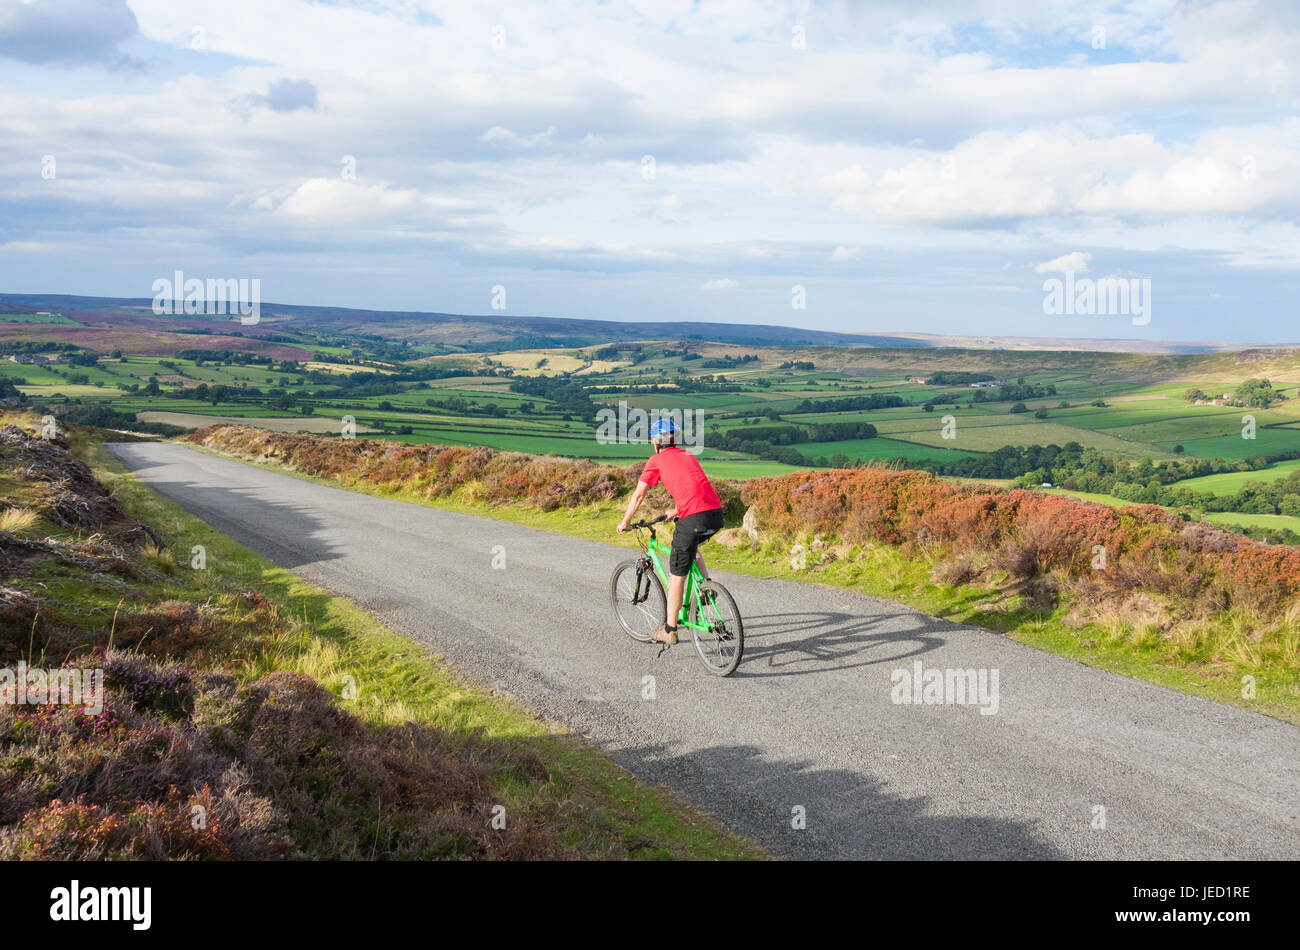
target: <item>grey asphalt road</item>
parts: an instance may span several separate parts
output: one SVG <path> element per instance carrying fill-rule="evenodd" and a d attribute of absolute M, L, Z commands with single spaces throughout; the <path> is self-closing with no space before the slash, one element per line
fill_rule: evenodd
<path fill-rule="evenodd" d="M 798 858 L 931 859 L 1293 859 L 1300 855 L 1300 729 L 1270 718 L 1103 672 L 1026 647 L 988 631 L 945 622 L 888 602 L 829 587 L 715 572 L 734 595 L 746 619 L 746 655 L 737 673 L 725 680 L 709 675 L 687 641 L 656 658 L 657 648 L 633 642 L 615 623 L 608 600 L 608 577 L 627 549 L 318 485 L 172 444 L 111 445 L 112 451 L 147 484 L 279 565 L 358 602 L 396 630 L 435 649 L 471 678 L 512 696 L 609 751 L 619 763 L 650 782 L 666 784 L 781 855 Z M 983 670 L 997 673 L 997 706 L 902 702 L 896 671 L 914 672 L 919 661 L 922 671 Z M 494 549 L 505 554 L 504 569 L 493 569 Z M 654 699 L 643 698 L 647 677 L 653 677 Z"/>

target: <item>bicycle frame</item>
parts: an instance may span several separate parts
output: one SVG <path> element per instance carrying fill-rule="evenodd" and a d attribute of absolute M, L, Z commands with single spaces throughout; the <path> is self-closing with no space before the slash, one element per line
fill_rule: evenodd
<path fill-rule="evenodd" d="M 688 611 L 694 601 L 694 595 L 698 586 L 704 580 L 701 574 L 697 563 L 693 562 L 684 584 L 682 605 L 677 620 L 677 625 L 704 631 L 709 629 L 706 624 L 689 618 Z M 672 550 L 658 542 L 654 527 L 647 526 L 644 530 L 649 531 L 650 537 L 645 549 L 645 556 L 650 562 L 666 590 L 670 581 L 669 576 L 660 555 L 668 556 Z"/>

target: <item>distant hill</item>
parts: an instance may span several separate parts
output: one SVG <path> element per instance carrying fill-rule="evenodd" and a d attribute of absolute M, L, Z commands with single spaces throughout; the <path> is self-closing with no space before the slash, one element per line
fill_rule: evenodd
<path fill-rule="evenodd" d="M 1069 351 L 1180 354 L 1214 353 L 1298 345 L 1015 337 L 967 336 L 893 333 L 849 333 L 770 325 L 675 321 L 616 321 L 544 316 L 482 315 L 373 310 L 271 303 L 262 303 L 262 322 L 254 327 L 239 326 L 235 321 L 180 316 L 160 318 L 151 313 L 151 298 L 120 298 L 65 295 L 0 293 L 0 328 L 4 313 L 54 311 L 97 326 L 101 330 L 229 334 L 236 323 L 235 335 L 271 342 L 277 332 L 312 329 L 338 334 L 357 333 L 398 341 L 518 347 L 565 347 L 637 340 L 695 340 L 758 346 L 815 346 L 1028 351 Z M 66 327 L 61 327 L 60 338 L 71 339 Z"/>

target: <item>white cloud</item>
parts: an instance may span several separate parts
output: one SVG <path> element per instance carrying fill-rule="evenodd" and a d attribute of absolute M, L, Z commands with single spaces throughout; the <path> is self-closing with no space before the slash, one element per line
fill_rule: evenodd
<path fill-rule="evenodd" d="M 129 36 L 125 0 L 41 0 L 23 13 L 100 10 L 70 33 L 45 31 L 60 48 L 34 52 L 24 28 L 0 44 L 0 107 L 7 146 L 0 158 L 0 239 L 49 248 L 49 274 L 67 273 L 58 249 L 99 245 L 124 268 L 154 268 L 180 248 L 273 261 L 408 273 L 421 288 L 418 305 L 452 307 L 423 277 L 432 271 L 496 274 L 513 266 L 580 297 L 593 278 L 676 288 L 693 307 L 725 312 L 736 296 L 696 292 L 740 285 L 758 298 L 764 281 L 829 280 L 860 295 L 867 280 L 931 300 L 939 287 L 988 288 L 1003 260 L 1038 261 L 1048 248 L 1088 247 L 1101 258 L 1163 256 L 1181 273 L 1220 279 L 1235 268 L 1300 271 L 1300 66 L 1300 14 L 1284 6 L 1217 0 L 1190 5 L 1148 0 L 1106 8 L 1108 51 L 1100 56 L 1088 43 L 1096 6 L 1083 0 L 978 0 L 934 5 L 922 14 L 902 0 L 817 6 L 807 11 L 809 50 L 790 50 L 790 9 L 778 4 L 637 0 L 595 8 L 568 0 L 451 5 L 428 17 L 408 0 L 128 0 L 141 35 Z M 120 47 L 165 63 L 126 81 L 105 69 Z M 74 68 L 45 66 L 87 30 L 102 39 Z M 600 300 L 633 300 L 644 316 L 664 311 L 644 294 L 610 291 Z M 50 151 L 58 160 L 58 179 L 40 179 L 34 161 Z M 340 179 L 340 157 L 355 156 L 357 179 Z M 816 319 L 861 320 L 848 304 Z M 505 22 L 506 48 L 492 49 L 492 26 Z M 0 0 L 0 41 L 4 26 L 19 0 Z M 655 155 L 656 178 L 644 179 L 640 158 Z M 789 320 L 788 301 L 775 310 L 754 319 Z M 196 24 L 202 24 L 204 50 L 191 49 Z M 375 286 L 357 284 L 353 299 L 367 300 Z M 168 241 L 157 240 L 160 216 L 168 221 Z M 250 105 L 242 123 L 229 103 Z"/>
<path fill-rule="evenodd" d="M 832 195 L 835 208 L 889 222 L 918 222 L 942 225 L 989 224 L 1066 215 L 1167 216 L 1218 213 L 1286 214 L 1300 211 L 1300 123 L 1290 119 L 1277 126 L 1208 131 L 1188 144 L 1162 145 L 1149 132 L 1095 137 L 1077 125 L 1062 124 L 1017 132 L 985 132 L 960 143 L 947 154 L 928 153 L 874 173 L 859 163 L 823 177 L 821 187 Z"/>
<path fill-rule="evenodd" d="M 1058 257 L 1052 260 L 1036 265 L 1035 270 L 1040 273 L 1051 272 L 1064 272 L 1086 273 L 1092 256 L 1089 252 L 1075 251 Z"/>
<path fill-rule="evenodd" d="M 522 136 L 505 127 L 494 126 L 481 135 L 478 140 L 486 144 L 508 146 L 518 148 L 533 148 L 551 143 L 555 137 L 558 131 L 556 127 L 552 126 L 543 131 Z"/>
<path fill-rule="evenodd" d="M 273 205 L 273 214 L 279 220 L 299 225 L 326 226 L 377 224 L 396 226 L 403 223 L 430 226 L 455 213 L 467 211 L 467 206 L 463 202 L 426 195 L 415 189 L 395 187 L 384 183 L 367 184 L 339 179 L 311 178 L 294 188 L 277 204 L 272 195 L 259 195 L 251 205 L 261 211 Z"/>
<path fill-rule="evenodd" d="M 728 278 L 710 280 L 703 284 L 702 289 L 709 290 L 734 289 L 740 286 L 738 281 Z"/>

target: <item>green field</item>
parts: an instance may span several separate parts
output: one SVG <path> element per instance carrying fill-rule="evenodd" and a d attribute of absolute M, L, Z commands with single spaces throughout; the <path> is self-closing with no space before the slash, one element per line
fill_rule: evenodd
<path fill-rule="evenodd" d="M 1227 527 L 1258 527 L 1287 530 L 1300 534 L 1300 517 L 1280 515 L 1250 514 L 1231 512 L 1210 513 L 1205 516 L 1206 520 Z"/>
<path fill-rule="evenodd" d="M 892 425 L 881 431 L 893 438 L 939 447 L 957 447 L 965 451 L 988 452 L 1005 445 L 1063 445 L 1071 441 L 1105 452 L 1132 458 L 1161 458 L 1171 456 L 1173 452 L 1151 443 L 1132 442 L 1107 432 L 1077 428 L 1052 421 L 1036 421 L 1029 412 L 1015 417 L 957 417 L 955 439 L 944 440 L 939 419 L 923 427 L 907 423 Z"/>
<path fill-rule="evenodd" d="M 352 415 L 363 437 L 422 444 L 458 445 L 631 464 L 648 456 L 646 444 L 603 444 L 596 439 L 596 410 L 621 404 L 648 411 L 687 410 L 702 413 L 705 433 L 702 461 L 718 477 L 743 478 L 802 470 L 828 464 L 866 464 L 897 459 L 942 475 L 1010 479 L 1030 476 L 1034 463 L 1012 471 L 1007 461 L 1076 444 L 1119 463 L 1207 458 L 1228 462 L 1300 452 L 1300 359 L 1289 354 L 1241 363 L 1225 354 L 1166 356 L 1097 353 L 879 349 L 851 347 L 727 346 L 699 341 L 641 342 L 614 346 L 489 348 L 480 352 L 452 343 L 400 345 L 361 333 L 338 336 L 299 328 L 295 343 L 313 353 L 313 359 L 287 363 L 232 351 L 199 361 L 131 352 L 117 359 L 101 352 L 92 365 L 75 365 L 67 352 L 56 365 L 28 366 L 0 359 L 0 379 L 14 381 L 33 407 L 105 407 L 119 412 L 180 414 L 142 418 L 191 426 L 232 418 L 291 432 L 306 428 L 328 433 Z M 1268 409 L 1250 410 L 1258 426 L 1254 439 L 1241 439 L 1241 408 L 1192 405 L 1183 396 L 1193 386 L 1215 395 L 1232 391 L 1248 374 L 1271 376 L 1285 398 Z M 1300 458 L 1254 473 L 1231 473 L 1178 482 L 1181 487 L 1229 495 L 1250 482 L 1265 484 L 1300 468 Z M 1006 389 L 909 382 L 938 368 L 1006 382 Z M 831 441 L 810 428 L 831 423 L 870 423 L 878 436 Z M 893 399 L 904 405 L 870 409 L 851 408 Z M 944 438 L 945 418 L 955 418 L 955 439 Z"/>
<path fill-rule="evenodd" d="M 1242 438 L 1242 427 L 1238 426 L 1229 433 L 1207 438 L 1193 440 L 1187 439 L 1180 442 L 1188 454 L 1208 458 L 1217 458 L 1237 460 L 1278 453 L 1300 451 L 1300 430 L 1284 428 L 1257 428 L 1254 439 Z"/>
<path fill-rule="evenodd" d="M 30 313 L 32 314 L 0 314 L 0 324 L 37 324 L 60 325 L 76 325 L 76 322 L 62 315 Z"/>
<path fill-rule="evenodd" d="M 1247 485 L 1271 482 L 1300 470 L 1300 459 L 1296 459 L 1273 463 L 1266 468 L 1254 471 L 1223 473 L 1182 480 L 1176 485 L 1198 492 L 1210 491 L 1217 494 L 1232 495 Z"/>
<path fill-rule="evenodd" d="M 900 458 L 909 460 L 934 459 L 951 459 L 972 457 L 977 453 L 952 448 L 953 442 L 934 447 L 888 438 L 878 438 L 801 444 L 797 449 L 806 454 L 829 457 L 839 454 L 846 454 L 850 459 L 885 460 Z"/>
<path fill-rule="evenodd" d="M 806 467 L 784 465 L 778 462 L 755 460 L 745 460 L 723 459 L 711 460 L 706 458 L 702 462 L 706 474 L 713 478 L 744 480 L 751 478 L 769 476 L 777 476 L 806 470 Z"/>

